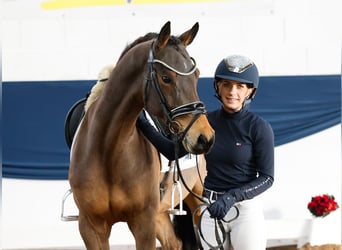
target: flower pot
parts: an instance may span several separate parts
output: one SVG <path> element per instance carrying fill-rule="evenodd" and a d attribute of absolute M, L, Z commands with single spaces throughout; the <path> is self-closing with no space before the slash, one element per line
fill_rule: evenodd
<path fill-rule="evenodd" d="M 341 244 L 341 214 L 338 212 L 333 212 L 328 215 L 324 217 L 316 217 L 312 219 L 312 227 L 311 232 L 310 243 L 313 247 L 314 245 L 337 244 Z"/>

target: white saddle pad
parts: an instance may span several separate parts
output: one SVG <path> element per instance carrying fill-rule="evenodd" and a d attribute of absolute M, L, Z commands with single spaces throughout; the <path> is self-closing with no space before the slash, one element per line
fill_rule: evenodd
<path fill-rule="evenodd" d="M 197 156 L 190 153 L 179 159 L 179 165 L 182 171 L 183 170 L 190 168 L 196 167 L 197 160 L 196 159 Z M 162 167 L 161 172 L 165 173 L 165 172 L 169 171 L 173 171 L 174 168 L 169 166 L 174 166 L 175 162 L 170 162 L 166 157 L 161 154 L 160 153 Z"/>

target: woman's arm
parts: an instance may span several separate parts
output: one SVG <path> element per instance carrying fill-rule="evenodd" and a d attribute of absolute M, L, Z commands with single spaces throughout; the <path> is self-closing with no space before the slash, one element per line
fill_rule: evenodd
<path fill-rule="evenodd" d="M 156 129 L 147 119 L 143 111 L 140 115 L 137 121 L 137 126 L 142 132 L 147 139 L 153 144 L 155 148 L 169 160 L 175 160 L 175 144 L 174 142 L 163 135 L 158 131 Z M 180 158 L 188 153 L 183 146 L 181 142 L 179 142 L 179 153 L 178 157 Z"/>
<path fill-rule="evenodd" d="M 255 133 L 254 148 L 254 159 L 256 168 L 258 175 L 254 180 L 238 188 L 228 191 L 233 195 L 237 201 L 243 201 L 241 200 L 251 199 L 267 190 L 272 186 L 274 179 L 274 134 L 272 128 L 268 122 L 260 122 L 257 128 Z"/>

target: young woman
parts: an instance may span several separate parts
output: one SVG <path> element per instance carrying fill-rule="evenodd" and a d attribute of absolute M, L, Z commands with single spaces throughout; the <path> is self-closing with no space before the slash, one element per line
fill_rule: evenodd
<path fill-rule="evenodd" d="M 210 152 L 205 155 L 207 166 L 207 175 L 205 179 L 203 196 L 210 205 L 207 209 L 204 209 L 200 227 L 202 232 L 201 240 L 203 249 L 218 249 L 229 249 L 230 243 L 235 250 L 265 250 L 266 244 L 265 225 L 262 206 L 258 196 L 272 186 L 274 175 L 274 138 L 273 131 L 269 123 L 254 113 L 248 110 L 248 105 L 255 96 L 259 81 L 258 67 L 248 58 L 240 55 L 233 55 L 225 58 L 218 64 L 215 73 L 214 87 L 216 92 L 216 97 L 222 102 L 222 107 L 208 114 L 208 119 L 215 132 L 215 142 Z M 139 120 L 138 124 L 146 136 L 162 154 L 173 157 L 173 142 L 169 141 L 152 131 L 145 122 Z M 223 243 L 222 227 L 218 227 L 218 221 L 221 221 L 225 232 L 228 236 Z M 185 149 L 181 152 L 185 155 Z"/>

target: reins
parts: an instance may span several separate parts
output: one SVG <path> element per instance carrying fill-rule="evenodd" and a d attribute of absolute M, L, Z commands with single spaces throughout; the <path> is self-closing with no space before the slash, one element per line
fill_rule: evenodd
<path fill-rule="evenodd" d="M 177 182 L 179 177 L 187 191 L 198 199 L 203 203 L 196 208 L 193 213 L 193 225 L 196 238 L 197 242 L 201 249 L 202 249 L 200 238 L 202 238 L 205 243 L 209 246 L 211 250 L 224 250 L 223 245 L 227 238 L 227 233 L 230 233 L 230 231 L 226 232 L 224 228 L 223 223 L 224 222 L 228 224 L 233 221 L 239 217 L 239 209 L 235 206 L 232 207 L 236 210 L 236 216 L 226 222 L 224 219 L 220 220 L 213 218 L 215 222 L 215 234 L 217 245 L 215 246 L 209 243 L 205 238 L 202 232 L 201 224 L 203 215 L 210 205 L 211 205 L 210 200 L 206 200 L 201 196 L 192 191 L 188 186 L 186 182 L 183 177 L 181 169 L 179 163 L 179 145 L 180 139 L 177 134 L 173 134 L 173 138 L 175 147 L 175 161 L 177 169 L 177 177 L 175 177 L 176 168 L 174 171 L 174 183 Z M 201 212 L 199 217 L 198 226 L 195 223 L 195 219 L 194 217 L 198 209 L 202 209 L 202 207 L 205 207 Z M 204 186 L 199 170 L 198 163 L 196 161 L 196 165 L 198 172 L 199 177 L 203 186 Z M 222 235 L 222 240 L 220 237 L 220 231 Z"/>
<path fill-rule="evenodd" d="M 172 140 L 174 141 L 175 149 L 175 166 L 173 178 L 174 183 L 178 184 L 180 179 L 187 191 L 203 203 L 194 211 L 193 216 L 197 210 L 203 206 L 207 206 L 201 213 L 199 223 L 200 224 L 204 213 L 210 205 L 205 199 L 191 190 L 184 179 L 179 163 L 179 144 L 184 138 L 191 127 L 201 114 L 205 114 L 206 112 L 205 106 L 203 102 L 197 101 L 185 104 L 172 109 L 171 110 L 157 80 L 156 71 L 153 64 L 158 63 L 179 75 L 188 76 L 192 74 L 196 71 L 197 67 L 195 60 L 191 57 L 191 61 L 193 62 L 193 68 L 188 72 L 181 72 L 162 61 L 154 58 L 153 51 L 153 41 L 149 50 L 148 61 L 148 73 L 144 88 L 144 103 L 147 104 L 147 89 L 149 84 L 151 83 L 156 92 L 159 99 L 159 102 L 162 108 L 163 112 L 167 119 L 167 124 L 172 135 Z M 212 249 L 223 249 L 223 244 L 227 237 L 221 220 L 215 219 L 215 232 L 218 244 L 218 246 L 213 246 L 207 242 L 203 236 L 202 231 L 200 226 L 198 227 L 198 231 L 203 240 Z M 180 126 L 178 122 L 173 119 L 183 115 L 187 115 L 188 114 L 193 114 L 193 118 L 184 130 L 183 132 L 179 130 Z M 203 182 L 198 167 L 198 162 L 196 162 L 197 169 L 203 186 Z M 228 223 L 236 219 L 239 215 L 238 209 L 234 206 L 237 211 L 237 216 L 226 223 Z M 222 241 L 219 236 L 218 227 L 223 235 Z M 195 231 L 195 233 L 199 246 L 201 244 Z M 197 226 L 194 223 L 194 230 Z"/>
<path fill-rule="evenodd" d="M 181 180 L 183 184 L 187 191 L 197 198 L 199 200 L 204 203 L 207 203 L 202 197 L 191 190 L 184 179 L 184 177 L 183 177 L 179 162 L 179 143 L 181 140 L 176 133 L 172 135 L 175 147 L 175 164 L 177 169 L 175 169 L 174 172 L 177 170 L 178 176 Z M 196 166 L 198 170 L 198 164 L 196 161 Z M 201 176 L 199 176 L 201 180 L 201 181 L 203 184 Z M 174 182 L 176 181 L 174 178 Z M 199 174 L 199 169 L 198 172 Z"/>
<path fill-rule="evenodd" d="M 146 80 L 145 87 L 145 93 L 144 98 L 146 104 L 147 92 L 147 85 L 151 82 L 153 87 L 156 91 L 162 108 L 164 113 L 167 118 L 167 124 L 171 133 L 172 133 L 172 138 L 175 143 L 175 159 L 176 165 L 180 178 L 188 192 L 192 194 L 201 201 L 204 202 L 204 200 L 198 195 L 193 192 L 187 185 L 181 173 L 178 159 L 179 151 L 179 147 L 178 143 L 182 141 L 194 122 L 198 119 L 201 114 L 205 114 L 206 112 L 205 106 L 203 102 L 199 101 L 189 103 L 170 109 L 165 97 L 159 86 L 158 81 L 156 77 L 156 72 L 153 66 L 155 62 L 158 63 L 180 75 L 187 76 L 193 74 L 197 68 L 195 60 L 191 58 L 193 65 L 192 69 L 188 72 L 181 72 L 170 66 L 164 62 L 160 60 L 154 58 L 153 51 L 153 43 L 152 43 L 149 51 L 148 62 L 148 67 L 149 71 L 148 74 L 149 78 Z M 175 125 L 179 128 L 179 124 L 174 120 L 175 118 L 187 114 L 194 114 L 193 118 L 185 129 L 181 134 L 176 129 Z M 174 175 L 174 179 L 176 178 Z"/>
<path fill-rule="evenodd" d="M 199 101 L 188 103 L 177 107 L 173 109 L 170 109 L 165 97 L 159 86 L 158 81 L 156 77 L 156 72 L 153 66 L 155 62 L 158 63 L 180 75 L 187 76 L 193 74 L 197 68 L 195 60 L 192 57 L 191 59 L 194 64 L 192 68 L 189 72 L 181 72 L 170 66 L 164 62 L 160 60 L 154 58 L 153 51 L 153 43 L 152 43 L 149 51 L 148 64 L 149 74 L 148 74 L 150 78 L 146 80 L 145 89 L 145 94 L 144 96 L 146 104 L 147 93 L 146 95 L 147 87 L 148 83 L 152 81 L 152 85 L 156 91 L 161 105 L 164 113 L 167 118 L 167 122 L 175 145 L 175 161 L 178 173 L 178 177 L 174 176 L 174 180 L 179 177 L 183 183 L 188 192 L 192 194 L 201 201 L 204 202 L 203 198 L 196 194 L 189 188 L 184 179 L 182 175 L 178 160 L 179 152 L 179 144 L 182 140 L 193 124 L 199 117 L 201 114 L 205 114 L 206 112 L 205 106 L 203 102 Z M 175 118 L 187 114 L 193 114 L 194 116 L 190 122 L 185 129 L 181 134 L 176 129 L 175 125 L 179 128 L 179 124 L 174 120 Z"/>
<path fill-rule="evenodd" d="M 224 222 L 228 224 L 233 221 L 237 219 L 239 216 L 239 209 L 235 206 L 232 207 L 236 210 L 236 216 L 235 216 L 231 219 L 227 221 L 223 219 L 219 220 L 215 218 L 215 235 L 217 243 L 217 245 L 215 246 L 208 242 L 205 238 L 202 231 L 201 225 L 203 216 L 205 212 L 209 208 L 210 204 L 208 202 L 204 202 L 206 203 L 200 205 L 194 210 L 193 215 L 193 225 L 195 233 L 196 239 L 200 246 L 201 250 L 204 248 L 201 246 L 200 237 L 201 237 L 205 243 L 209 246 L 211 250 L 219 250 L 217 249 L 224 250 L 223 245 L 226 240 L 227 240 L 227 236 L 230 232 L 230 230 L 226 233 L 224 228 L 223 223 Z M 202 207 L 205 207 L 201 212 L 199 217 L 198 226 L 195 223 L 195 215 L 197 211 L 202 209 Z M 219 234 L 219 230 L 220 230 L 222 235 L 222 239 L 221 239 Z M 229 237 L 228 240 L 230 240 Z"/>

